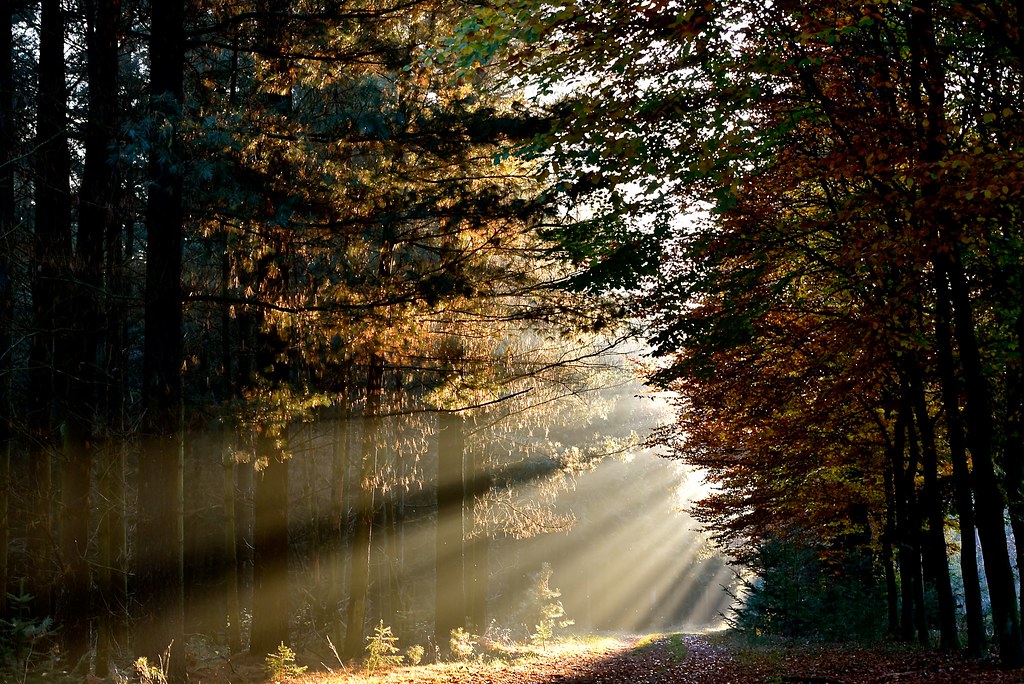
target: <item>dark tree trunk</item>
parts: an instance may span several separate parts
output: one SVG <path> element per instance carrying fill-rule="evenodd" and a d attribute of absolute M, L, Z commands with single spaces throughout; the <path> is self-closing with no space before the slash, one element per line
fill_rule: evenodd
<path fill-rule="evenodd" d="M 75 434 L 74 428 L 69 428 L 68 442 L 61 471 L 60 555 L 61 559 L 60 598 L 58 606 L 58 617 L 61 625 L 65 659 L 70 669 L 77 672 L 88 668 L 90 601 L 90 575 L 87 555 L 89 542 L 90 516 L 90 481 L 92 448 L 81 434 Z"/>
<path fill-rule="evenodd" d="M 116 226 L 116 180 L 113 167 L 109 162 L 110 150 L 116 143 L 117 94 L 117 41 L 116 37 L 118 2 L 85 2 L 88 58 L 88 119 L 86 125 L 84 173 L 82 177 L 75 259 L 72 317 L 73 342 L 69 346 L 71 350 L 67 420 L 67 448 L 61 476 L 62 508 L 61 531 L 62 569 L 63 573 L 61 610 L 66 654 L 72 666 L 83 661 L 89 647 L 89 566 L 87 555 L 91 508 L 90 476 L 99 433 L 97 419 L 101 414 L 100 406 L 98 358 L 102 332 L 99 293 L 103 284 L 104 240 L 112 226 Z"/>
<path fill-rule="evenodd" d="M 994 431 L 990 388 L 984 374 L 974 326 L 973 313 L 967 279 L 954 248 L 953 255 L 943 255 L 936 265 L 948 280 L 956 340 L 958 344 L 965 382 L 967 443 L 972 455 L 976 521 L 981 542 L 995 634 L 998 642 L 1001 664 L 1014 669 L 1024 664 L 1024 652 L 1016 590 L 1005 529 L 1005 500 L 996 475 L 993 458 Z"/>
<path fill-rule="evenodd" d="M 330 537 L 328 543 L 328 560 L 329 564 L 328 583 L 326 600 L 330 633 L 336 643 L 341 643 L 342 625 L 340 605 L 342 597 L 344 570 L 344 552 L 348 525 L 345 502 L 346 493 L 348 489 L 349 456 L 348 439 L 349 415 L 347 403 L 347 392 L 342 392 L 342 407 L 339 413 L 335 447 L 331 467 Z"/>
<path fill-rule="evenodd" d="M 250 643 L 250 653 L 257 656 L 265 656 L 276 651 L 280 643 L 289 643 L 288 627 L 289 613 L 288 588 L 288 464 L 279 445 L 282 438 L 274 429 L 264 426 L 257 437 L 257 461 L 262 466 L 255 475 L 254 512 L 254 558 L 252 628 Z"/>
<path fill-rule="evenodd" d="M 108 380 L 103 386 L 104 394 L 105 462 L 99 477 L 100 497 L 103 504 L 100 538 L 102 566 L 99 591 L 107 603 L 100 615 L 100 631 L 98 649 L 117 646 L 125 650 L 128 645 L 129 610 L 127 529 L 125 524 L 126 498 L 125 482 L 128 421 L 126 417 L 126 393 L 130 346 L 125 302 L 128 298 L 129 288 L 125 272 L 125 246 L 131 243 L 130 232 L 123 243 L 121 226 L 112 225 L 106 238 L 107 286 L 110 296 L 107 301 L 104 364 Z M 97 676 L 104 676 L 101 659 L 98 653 Z"/>
<path fill-rule="evenodd" d="M 184 50 L 184 2 L 169 0 L 151 4 L 152 31 L 150 41 L 150 96 L 153 115 L 171 126 L 170 146 L 156 139 L 149 161 L 150 184 L 147 211 L 147 250 L 143 366 L 145 421 L 143 450 L 138 471 L 140 502 L 136 541 L 136 592 L 140 607 L 135 633 L 137 638 L 135 652 L 155 662 L 170 648 L 169 674 L 174 681 L 185 681 L 182 548 L 181 413 L 182 300 L 181 285 L 183 227 L 182 182 L 178 171 L 181 151 L 176 130 L 177 104 L 182 101 Z"/>
<path fill-rule="evenodd" d="M 95 672 L 98 677 L 108 676 L 109 660 L 117 645 L 125 647 L 124 632 L 127 625 L 126 613 L 128 602 L 128 596 L 124 566 L 126 549 L 124 517 L 124 445 L 109 443 L 99 478 L 100 497 L 103 507 L 101 511 L 99 536 L 100 564 L 98 583 L 99 594 L 101 599 L 97 640 Z"/>
<path fill-rule="evenodd" d="M 255 470 L 251 462 L 253 450 L 252 441 L 242 438 L 241 442 L 249 453 L 249 462 L 235 468 L 236 480 L 236 498 L 235 507 L 236 523 L 235 527 L 236 551 L 236 574 L 239 586 L 239 602 L 242 607 L 251 606 L 251 597 L 253 562 L 252 551 L 254 546 L 253 533 L 253 497 Z"/>
<path fill-rule="evenodd" d="M 469 482 L 464 503 L 465 524 L 473 531 L 467 554 L 466 588 L 467 616 L 470 625 L 479 633 L 486 631 L 487 625 L 486 601 L 488 592 L 490 539 L 486 527 L 476 525 L 476 502 L 478 498 L 484 496 L 490 488 L 490 480 L 483 453 L 479 450 L 471 450 L 468 456 Z"/>
<path fill-rule="evenodd" d="M 224 432 L 223 477 L 224 538 L 223 561 L 223 573 L 226 585 L 226 627 L 229 651 L 233 654 L 239 654 L 242 649 L 240 622 L 241 614 L 239 594 L 238 564 L 236 530 L 235 460 L 231 450 L 233 433 L 226 428 Z"/>
<path fill-rule="evenodd" d="M 890 450 L 890 460 L 894 475 L 895 513 L 896 533 L 894 537 L 897 547 L 897 557 L 900 570 L 900 638 L 907 643 L 914 640 L 916 622 L 915 615 L 915 606 L 921 579 L 920 556 L 917 545 L 917 532 L 919 525 L 915 528 L 913 511 L 916 507 L 914 481 L 917 465 L 913 459 L 905 465 L 904 460 L 907 450 L 909 412 L 901 406 L 897 418 L 893 444 Z"/>
<path fill-rule="evenodd" d="M 253 507 L 253 602 L 250 654 L 259 656 L 274 652 L 280 644 L 288 642 L 289 603 L 288 598 L 288 464 L 286 450 L 288 417 L 268 417 L 258 428 L 255 447 L 256 467 Z M 257 386 L 260 392 L 274 391 L 287 387 L 290 377 L 287 333 L 279 322 L 264 320 L 256 337 L 255 363 L 261 379 Z M 260 261 L 257 267 L 257 282 L 266 301 L 277 302 L 286 298 L 288 278 L 287 247 L 284 236 L 278 230 L 272 230 L 269 238 L 272 248 Z"/>
<path fill-rule="evenodd" d="M 14 294 L 10 256 L 14 251 L 9 240 L 16 222 L 15 215 L 14 173 L 15 163 L 13 55 L 13 3 L 7 1 L 0 10 L 0 123 L 0 354 L 4 359 L 0 365 L 0 489 L 0 545 L 0 619 L 8 618 L 8 598 L 9 517 L 10 467 L 14 436 L 14 406 L 12 402 L 12 354 Z"/>
<path fill-rule="evenodd" d="M 370 550 L 374 517 L 374 494 L 372 480 L 374 474 L 379 428 L 379 414 L 383 384 L 384 361 L 381 356 L 371 355 L 368 369 L 361 460 L 361 476 L 356 511 L 355 531 L 352 541 L 350 566 L 349 601 L 347 613 L 346 636 L 343 652 L 346 658 L 356 658 L 362 653 L 366 618 L 370 571 Z"/>
<path fill-rule="evenodd" d="M 971 454 L 976 524 L 981 543 L 995 632 L 1002 664 L 1013 669 L 1024 664 L 1024 650 L 1014 577 L 1008 551 L 1004 516 L 1007 505 L 995 471 L 994 454 L 994 426 L 992 392 L 985 374 L 977 337 L 968 279 L 960 260 L 961 230 L 957 220 L 940 211 L 928 226 L 936 248 L 931 258 L 939 301 L 948 294 L 953 334 L 957 345 L 963 377 L 964 415 L 967 427 L 966 445 Z M 937 46 L 932 0 L 916 0 L 907 16 L 912 85 L 911 104 L 917 119 L 918 133 L 924 143 L 922 150 L 925 162 L 938 162 L 945 153 L 949 124 L 946 118 L 945 95 L 946 53 Z M 940 190 L 936 182 L 923 187 L 921 200 L 927 200 Z"/>
<path fill-rule="evenodd" d="M 891 462 L 885 466 L 884 481 L 886 505 L 886 519 L 884 531 L 882 538 L 882 559 L 885 577 L 887 601 L 887 633 L 894 637 L 899 636 L 900 632 L 899 607 L 899 592 L 894 565 L 894 556 L 893 541 L 896 537 L 896 510 L 892 467 Z M 888 448 L 893 449 L 891 443 Z"/>
<path fill-rule="evenodd" d="M 233 452 L 236 445 L 236 436 L 232 427 L 224 427 L 223 432 L 223 450 L 222 457 L 223 479 L 223 506 L 224 522 L 221 572 L 225 583 L 225 623 L 229 652 L 237 655 L 242 652 L 241 620 L 239 546 L 236 486 L 237 460 Z M 225 400 L 237 400 L 240 386 L 234 371 L 231 331 L 232 309 L 229 298 L 231 293 L 231 246 L 229 234 L 226 227 L 222 225 L 224 240 L 221 262 L 221 274 L 220 291 L 224 302 L 221 307 L 221 354 L 222 392 Z M 232 68 L 230 97 L 233 105 L 235 94 L 235 70 L 237 66 L 237 55 L 232 59 Z"/>
<path fill-rule="evenodd" d="M 398 488 L 392 488 L 384 493 L 385 501 L 385 514 L 387 519 L 386 536 L 386 550 L 384 554 L 385 570 L 387 574 L 387 592 L 390 603 L 390 607 L 385 618 L 387 624 L 393 625 L 393 631 L 397 634 L 405 633 L 406 623 L 402 619 L 407 612 L 404 604 L 401 578 L 403 574 L 401 566 L 402 560 L 401 540 L 402 528 L 404 521 L 403 506 L 395 499 L 402 491 Z"/>
<path fill-rule="evenodd" d="M 391 518 L 390 520 L 389 492 L 382 491 L 375 495 L 373 540 L 376 548 L 371 548 L 373 576 L 370 606 L 375 610 L 370 617 L 370 624 L 376 624 L 378 620 L 385 620 L 394 630 L 398 627 L 392 620 L 394 608 L 389 559 Z"/>
<path fill-rule="evenodd" d="M 221 571 L 223 564 L 222 544 L 223 533 L 219 508 L 205 487 L 185 487 L 183 501 L 184 561 L 185 631 L 190 634 L 219 634 L 225 627 L 226 604 L 225 577 Z M 211 476 L 222 474 L 209 457 L 214 445 L 203 435 L 191 435 L 187 440 L 183 474 L 185 482 L 205 483 L 210 481 Z"/>
<path fill-rule="evenodd" d="M 1010 521 L 1016 549 L 1015 559 L 1019 576 L 1024 564 L 1024 360 L 1019 357 L 1024 351 L 1024 308 L 1021 308 L 1014 322 L 1014 333 L 1018 356 L 1007 363 L 1006 380 L 1006 433 L 1003 457 L 1004 487 L 1007 494 Z M 1024 299 L 1024 269 L 1017 269 L 1013 290 L 1018 300 Z M 1024 616 L 1024 588 L 1018 595 L 1020 615 Z"/>
<path fill-rule="evenodd" d="M 966 656 L 979 659 L 985 654 L 987 638 L 985 630 L 975 534 L 974 510 L 963 423 L 961 417 L 959 384 L 956 375 L 950 327 L 951 313 L 947 287 L 936 272 L 936 336 L 941 396 L 947 431 L 947 439 L 953 470 L 954 499 L 958 517 L 961 541 L 960 564 L 964 590 L 967 636 Z"/>
<path fill-rule="evenodd" d="M 909 459 L 906 473 L 908 498 L 906 528 L 907 538 L 913 540 L 910 553 L 907 557 L 907 571 L 912 579 L 912 596 L 914 608 L 913 623 L 920 646 L 929 647 L 929 637 L 924 588 L 925 533 L 922 528 L 923 501 L 924 495 L 917 497 L 915 489 L 915 482 L 921 459 L 919 437 L 915 428 L 915 422 L 912 416 L 907 420 L 907 443 L 909 454 Z M 911 398 L 907 397 L 906 411 L 911 412 Z"/>
<path fill-rule="evenodd" d="M 438 416 L 438 469 L 437 492 L 435 636 L 439 648 L 444 654 L 448 650 L 451 630 L 466 626 L 465 570 L 464 561 L 464 529 L 463 506 L 465 499 L 463 417 L 457 413 L 441 412 Z"/>
<path fill-rule="evenodd" d="M 33 334 L 30 348 L 28 414 L 32 452 L 30 456 L 30 508 L 34 511 L 28 534 L 28 552 L 34 565 L 25 589 L 34 596 L 33 613 L 39 616 L 54 614 L 52 558 L 52 463 L 58 425 L 66 419 L 68 342 L 68 284 L 71 279 L 71 238 L 70 157 L 67 138 L 67 96 L 64 54 L 65 43 L 63 14 L 59 0 L 44 0 L 41 5 L 37 115 L 34 166 L 35 205 L 35 229 L 32 260 L 34 270 L 32 286 Z"/>
<path fill-rule="evenodd" d="M 921 447 L 923 483 L 921 505 L 928 528 L 922 532 L 922 553 L 933 582 L 937 597 L 940 634 L 940 649 L 948 651 L 959 650 L 959 640 L 957 632 L 956 605 L 951 583 L 945 538 L 945 517 L 943 511 L 942 498 L 938 483 L 938 456 L 934 430 L 927 407 L 921 368 L 912 362 L 909 369 L 910 380 L 909 388 L 916 418 Z"/>

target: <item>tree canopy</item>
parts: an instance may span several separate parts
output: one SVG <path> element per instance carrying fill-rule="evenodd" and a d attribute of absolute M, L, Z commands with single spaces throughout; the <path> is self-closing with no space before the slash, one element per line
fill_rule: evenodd
<path fill-rule="evenodd" d="M 1021 46 L 1017 11 L 1001 3 L 888 2 L 844 3 L 536 2 L 496 2 L 463 23 L 442 57 L 471 68 L 507 69 L 537 92 L 537 103 L 558 122 L 521 153 L 545 158 L 549 190 L 575 219 L 553 229 L 567 257 L 586 267 L 577 284 L 625 295 L 654 351 L 650 381 L 677 394 L 678 421 L 655 437 L 675 456 L 706 470 L 715 490 L 695 510 L 740 559 L 758 565 L 766 545 L 784 542 L 812 548 L 822 562 L 841 554 L 867 553 L 889 581 L 891 629 L 909 636 L 925 607 L 916 596 L 922 557 L 939 598 L 938 617 L 944 647 L 957 643 L 943 532 L 953 511 L 959 526 L 968 617 L 978 612 L 973 526 L 980 534 L 996 634 L 1004 662 L 1018 666 L 1022 658 L 1017 599 L 1002 516 L 1019 498 L 1020 325 L 1019 240 Z M 894 550 L 898 548 L 904 624 L 897 626 Z M 977 654 L 985 638 L 978 621 L 969 619 L 969 648 Z"/>

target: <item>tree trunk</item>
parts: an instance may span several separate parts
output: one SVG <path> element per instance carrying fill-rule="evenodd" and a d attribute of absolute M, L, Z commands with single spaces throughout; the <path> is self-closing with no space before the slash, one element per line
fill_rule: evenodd
<path fill-rule="evenodd" d="M 15 164 L 13 55 L 13 4 L 7 1 L 0 10 L 0 124 L 0 354 L 4 360 L 0 364 L 0 489 L 0 542 L 3 546 L 0 552 L 0 619 L 8 619 L 9 541 L 9 517 L 10 467 L 14 436 L 14 406 L 12 402 L 12 354 L 14 295 L 10 258 L 14 251 L 9 239 L 15 224 L 14 168 Z"/>
<path fill-rule="evenodd" d="M 985 654 L 987 638 L 985 629 L 975 535 L 974 510 L 963 423 L 961 417 L 959 384 L 956 375 L 950 327 L 951 314 L 948 290 L 941 277 L 941 273 L 935 272 L 936 310 L 936 343 L 941 395 L 947 431 L 947 439 L 953 470 L 954 499 L 958 517 L 961 541 L 960 564 L 964 590 L 967 636 L 966 656 L 980 659 Z"/>
<path fill-rule="evenodd" d="M 465 524 L 472 530 L 471 539 L 467 551 L 466 594 L 468 622 L 476 631 L 482 634 L 487 628 L 486 602 L 488 591 L 490 539 L 486 527 L 476 525 L 476 502 L 478 498 L 484 496 L 490 488 L 489 474 L 481 450 L 471 450 L 468 455 L 469 485 L 466 489 L 464 508 Z"/>
<path fill-rule="evenodd" d="M 985 375 L 976 332 L 969 282 L 960 259 L 962 246 L 960 222 L 941 210 L 928 227 L 935 245 L 932 261 L 937 295 L 940 301 L 948 293 L 953 334 L 957 344 L 963 377 L 964 415 L 967 427 L 966 445 L 971 453 L 976 523 L 981 543 L 995 632 L 1003 666 L 1014 668 L 1024 665 L 1024 650 L 1014 577 L 1008 551 L 1005 529 L 1005 500 L 995 471 L 994 456 L 994 428 L 992 391 Z M 946 137 L 949 132 L 945 103 L 947 55 L 937 45 L 932 0 L 916 0 L 907 16 L 909 23 L 908 40 L 912 78 L 911 103 L 924 144 L 922 150 L 925 162 L 938 162 L 946 152 Z M 936 182 L 923 187 L 921 200 L 927 200 L 940 190 Z"/>
<path fill-rule="evenodd" d="M 442 653 L 447 653 L 451 630 L 466 626 L 465 572 L 464 565 L 464 530 L 463 505 L 465 500 L 463 419 L 461 415 L 451 412 L 439 412 L 436 549 L 435 639 Z"/>
<path fill-rule="evenodd" d="M 87 438 L 75 429 L 69 428 L 62 461 L 60 489 L 61 496 L 60 535 L 60 597 L 57 614 L 62 628 L 62 637 L 67 665 L 72 671 L 81 672 L 88 668 L 90 601 L 90 574 L 87 554 L 88 550 L 90 522 L 90 477 L 92 461 L 92 450 Z"/>
<path fill-rule="evenodd" d="M 118 2 L 85 2 L 88 58 L 88 118 L 86 124 L 84 171 L 82 177 L 75 259 L 72 317 L 73 342 L 69 346 L 71 351 L 65 452 L 61 476 L 62 492 L 61 543 L 63 573 L 61 611 L 66 654 L 72 666 L 82 662 L 89 648 L 90 579 L 87 555 L 91 508 L 90 475 L 96 450 L 100 405 L 98 361 L 101 335 L 99 293 L 103 285 L 104 241 L 111 227 L 116 225 L 116 181 L 112 165 L 108 162 L 110 150 L 116 143 L 118 49 L 116 35 Z"/>
<path fill-rule="evenodd" d="M 343 652 L 346 658 L 356 658 L 362 653 L 367 607 L 370 571 L 370 549 L 374 516 L 374 507 L 372 479 L 374 475 L 379 426 L 379 414 L 383 384 L 384 359 L 374 353 L 369 362 L 367 380 L 367 393 L 364 418 L 360 484 L 356 513 L 356 525 L 352 543 L 350 566 L 349 601 L 347 613 L 346 636 Z"/>
<path fill-rule="evenodd" d="M 262 467 L 255 475 L 254 512 L 254 557 L 252 631 L 250 641 L 250 655 L 263 656 L 276 651 L 280 643 L 289 643 L 288 622 L 290 616 L 288 594 L 288 462 L 278 442 L 284 437 L 272 428 L 264 425 L 257 437 L 257 461 Z"/>
<path fill-rule="evenodd" d="M 225 583 L 225 623 L 229 652 L 236 655 L 242 652 L 241 624 L 240 579 L 238 520 L 236 512 L 236 480 L 237 462 L 233 449 L 236 444 L 236 433 L 231 427 L 224 427 L 222 438 L 223 498 L 223 547 L 221 559 L 221 570 Z M 221 267 L 220 293 L 223 300 L 221 308 L 221 359 L 222 393 L 226 401 L 238 399 L 240 385 L 234 373 L 231 332 L 232 306 L 229 299 L 231 292 L 231 247 L 230 234 L 222 223 L 221 228 L 224 240 Z M 237 56 L 232 59 L 232 67 L 230 98 L 233 105 L 235 94 L 235 70 L 237 66 Z"/>
<path fill-rule="evenodd" d="M 1004 486 L 1007 496 L 1010 522 L 1016 549 L 1015 559 L 1019 575 L 1024 566 L 1024 359 L 1019 358 L 1024 351 L 1024 308 L 1020 309 L 1014 322 L 1014 331 L 1017 353 L 1016 357 L 1007 362 L 1006 379 L 1006 435 L 1002 461 Z M 1015 291 L 1018 299 L 1024 299 L 1024 269 L 1017 269 Z M 1018 594 L 1020 615 L 1024 616 L 1024 588 Z"/>
<path fill-rule="evenodd" d="M 938 484 L 938 455 L 934 431 L 927 407 L 921 369 L 916 363 L 910 362 L 908 371 L 910 376 L 909 389 L 916 419 L 920 441 L 922 460 L 923 488 L 921 498 L 921 504 L 928 529 L 922 533 L 922 553 L 933 580 L 937 598 L 940 633 L 940 649 L 947 651 L 958 650 L 960 645 L 957 631 L 956 604 L 952 589 L 945 538 L 945 517 L 943 511 L 942 499 Z"/>
<path fill-rule="evenodd" d="M 248 461 L 235 468 L 236 478 L 236 494 L 235 509 L 236 521 L 235 530 L 237 566 L 236 571 L 239 587 L 239 602 L 242 607 L 251 607 L 251 595 L 253 568 L 252 550 L 254 546 L 253 533 L 253 498 L 255 471 L 252 462 L 254 449 L 251 438 L 247 439 L 245 435 L 240 435 L 240 444 L 249 454 Z"/>
<path fill-rule="evenodd" d="M 222 457 L 224 525 L 223 573 L 226 584 L 226 627 L 229 649 L 232 654 L 241 653 L 242 647 L 240 625 L 241 614 L 239 596 L 238 568 L 235 503 L 235 476 L 236 464 L 231 448 L 233 434 L 231 430 L 224 429 L 224 452 Z"/>
<path fill-rule="evenodd" d="M 181 151 L 177 132 L 176 107 L 182 101 L 184 50 L 184 3 L 180 0 L 168 0 L 150 5 L 153 30 L 150 39 L 150 106 L 160 125 L 165 121 L 171 126 L 170 147 L 155 140 L 149 163 L 150 185 L 147 210 L 147 249 L 143 365 L 145 421 L 143 427 L 145 438 L 138 472 L 140 499 L 136 544 L 136 589 L 141 610 L 136 625 L 137 647 L 134 651 L 156 663 L 169 648 L 168 673 L 173 681 L 185 681 L 181 499 L 182 495 L 181 398 L 182 313 L 181 280 L 183 231 L 181 178 L 178 171 Z"/>
<path fill-rule="evenodd" d="M 900 632 L 899 613 L 899 592 L 894 565 L 894 556 L 893 541 L 896 537 L 896 513 L 894 497 L 893 472 L 891 463 L 886 465 L 884 475 L 886 510 L 885 528 L 882 537 L 882 559 L 885 577 L 887 602 L 887 634 L 893 637 L 899 636 Z M 887 448 L 892 449 L 891 443 Z"/>
<path fill-rule="evenodd" d="M 64 53 L 65 45 L 63 12 L 59 0 L 45 0 L 41 3 L 36 138 L 34 161 L 35 225 L 32 261 L 34 268 L 32 287 L 33 333 L 30 348 L 28 418 L 33 448 L 30 457 L 30 506 L 35 512 L 28 534 L 28 551 L 34 565 L 27 584 L 28 591 L 34 596 L 33 613 L 38 616 L 52 615 L 54 607 L 52 561 L 52 459 L 56 444 L 57 426 L 66 418 L 68 342 L 68 284 L 71 279 L 71 239 L 70 156 L 67 139 L 67 100 Z"/>
<path fill-rule="evenodd" d="M 912 579 L 912 598 L 914 606 L 913 623 L 920 646 L 929 647 L 928 621 L 926 613 L 924 593 L 924 565 L 926 536 L 922 528 L 922 514 L 924 495 L 917 497 L 915 489 L 915 482 L 921 459 L 919 437 L 915 428 L 915 422 L 911 414 L 907 422 L 909 460 L 905 476 L 907 480 L 906 491 L 908 495 L 906 529 L 906 538 L 913 540 L 907 559 L 907 571 Z M 910 397 L 906 397 L 906 410 L 911 413 Z"/>
<path fill-rule="evenodd" d="M 105 501 L 101 555 L 109 560 L 110 584 L 100 588 L 101 595 L 106 597 L 106 609 L 101 615 L 107 641 L 124 649 L 128 647 L 129 606 L 127 529 L 125 524 L 126 498 L 125 482 L 128 422 L 126 412 L 127 369 L 129 365 L 130 347 L 125 302 L 129 295 L 124 260 L 132 240 L 130 232 L 123 236 L 121 225 L 111 225 L 106 237 L 108 296 L 105 316 L 106 330 L 104 365 L 108 379 L 104 386 L 104 406 L 105 450 L 107 462 L 100 475 L 101 500 Z M 126 231 L 130 231 L 130 221 L 126 221 Z M 98 669 L 97 676 L 104 676 Z"/>
<path fill-rule="evenodd" d="M 909 412 L 901 405 L 897 418 L 893 443 L 889 454 L 894 476 L 895 512 L 896 533 L 894 537 L 897 547 L 897 557 L 900 570 L 900 639 L 906 642 L 913 641 L 915 630 L 915 609 L 917 590 L 920 584 L 920 556 L 917 550 L 915 530 L 912 511 L 916 505 L 914 490 L 914 475 L 917 467 L 915 461 L 905 465 L 904 460 L 907 448 Z"/>
<path fill-rule="evenodd" d="M 1005 500 L 996 475 L 993 458 L 994 431 L 990 388 L 984 374 L 974 326 L 973 312 L 967 280 L 955 247 L 952 254 L 940 255 L 935 266 L 947 277 L 954 321 L 954 334 L 958 344 L 965 382 L 967 445 L 971 452 L 974 474 L 975 511 L 991 605 L 995 635 L 999 644 L 1000 660 L 1005 667 L 1016 668 L 1024 664 L 1024 652 L 1014 576 L 1009 556 L 1005 525 Z"/>
<path fill-rule="evenodd" d="M 385 512 L 387 520 L 386 534 L 385 569 L 387 573 L 387 591 L 391 605 L 387 615 L 387 623 L 393 625 L 393 631 L 397 634 L 404 633 L 406 626 L 402 617 L 406 614 L 406 607 L 403 602 L 402 579 L 403 574 L 401 566 L 402 560 L 401 540 L 402 528 L 404 523 L 403 508 L 400 503 L 396 501 L 396 496 L 400 495 L 402 490 L 398 488 L 391 488 L 385 495 Z"/>
<path fill-rule="evenodd" d="M 344 570 L 344 553 L 347 530 L 347 519 L 345 501 L 348 483 L 349 458 L 348 439 L 349 414 L 347 404 L 347 392 L 342 392 L 342 407 L 339 412 L 336 441 L 331 468 L 330 539 L 328 544 L 329 576 L 326 601 L 329 613 L 329 632 L 337 643 L 341 643 L 342 625 L 340 605 L 342 597 Z"/>
<path fill-rule="evenodd" d="M 126 550 L 124 520 L 124 449 L 122 444 L 108 443 L 99 477 L 99 498 L 103 503 L 100 515 L 99 538 L 100 566 L 98 576 L 98 588 L 100 604 L 95 670 L 97 676 L 106 677 L 109 673 L 109 660 L 116 644 L 127 646 L 123 641 L 123 632 L 126 625 L 126 609 L 128 601 L 124 563 Z"/>

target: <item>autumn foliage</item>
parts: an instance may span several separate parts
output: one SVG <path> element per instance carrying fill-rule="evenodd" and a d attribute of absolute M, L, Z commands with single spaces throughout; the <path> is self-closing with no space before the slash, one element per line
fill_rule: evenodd
<path fill-rule="evenodd" d="M 888 632 L 926 642 L 935 628 L 945 649 L 959 645 L 958 620 L 966 618 L 968 652 L 979 656 L 987 644 L 974 537 L 980 537 L 994 633 L 1004 664 L 1023 663 L 1018 600 L 1003 516 L 1009 511 L 1014 534 L 1020 534 L 1023 315 L 1019 194 L 1024 190 L 1021 114 L 1022 48 L 1019 9 L 995 2 L 946 3 L 929 0 L 862 3 L 572 2 L 558 5 L 510 0 L 481 15 L 451 50 L 466 63 L 481 59 L 468 48 L 482 35 L 507 51 L 486 55 L 492 64 L 506 58 L 543 93 L 562 123 L 537 145 L 552 157 L 553 191 L 584 218 L 552 230 L 581 269 L 578 286 L 615 291 L 629 303 L 654 350 L 649 379 L 676 395 L 677 421 L 654 438 L 674 456 L 704 470 L 714 489 L 695 511 L 737 559 L 759 573 L 752 591 L 770 592 L 772 546 L 810 553 L 831 586 L 875 585 Z M 965 615 L 959 615 L 948 562 L 950 531 L 957 542 Z M 804 585 L 798 601 L 822 598 L 821 582 Z M 810 635 L 837 615 L 827 600 Z M 769 611 L 755 625 L 760 632 L 778 631 Z"/>

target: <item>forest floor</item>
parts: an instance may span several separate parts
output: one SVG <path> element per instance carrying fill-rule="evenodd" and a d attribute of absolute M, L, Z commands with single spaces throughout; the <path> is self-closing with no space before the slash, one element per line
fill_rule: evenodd
<path fill-rule="evenodd" d="M 190 679 L 193 684 L 258 684 L 278 682 L 293 684 L 651 684 L 969 684 L 979 683 L 1012 684 L 1024 682 L 1024 670 L 1002 671 L 993 660 L 965 661 L 955 656 L 902 646 L 879 645 L 872 647 L 773 644 L 752 646 L 725 635 L 668 634 L 639 637 L 606 637 L 564 641 L 544 648 L 490 648 L 486 655 L 469 662 L 454 662 L 396 668 L 375 673 L 338 666 L 334 669 L 323 663 L 296 678 L 268 677 L 261 663 L 240 661 L 196 670 Z"/>

